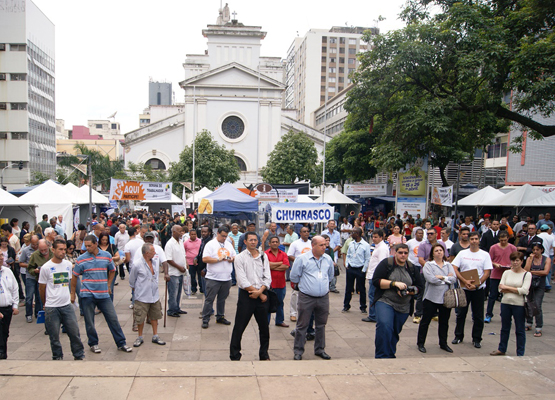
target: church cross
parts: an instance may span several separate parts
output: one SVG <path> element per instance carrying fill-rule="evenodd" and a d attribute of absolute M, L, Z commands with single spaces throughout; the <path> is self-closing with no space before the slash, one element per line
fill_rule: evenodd
<path fill-rule="evenodd" d="M 235 11 L 231 14 L 233 15 L 233 19 L 236 20 L 236 16 L 237 14 Z"/>

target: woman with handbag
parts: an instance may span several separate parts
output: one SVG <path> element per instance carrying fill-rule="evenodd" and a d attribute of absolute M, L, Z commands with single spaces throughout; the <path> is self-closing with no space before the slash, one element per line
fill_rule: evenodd
<path fill-rule="evenodd" d="M 542 337 L 543 317 L 542 307 L 543 297 L 545 292 L 546 282 L 545 278 L 549 273 L 551 266 L 551 261 L 549 257 L 543 256 L 544 248 L 542 244 L 537 243 L 533 245 L 531 257 L 530 255 L 526 261 L 525 270 L 530 272 L 532 276 L 532 281 L 528 295 L 528 299 L 534 301 L 539 309 L 539 313 L 536 317 L 536 325 L 534 337 Z M 532 329 L 533 321 L 533 316 L 527 317 L 525 330 L 528 331 Z"/>
<path fill-rule="evenodd" d="M 511 325 L 511 317 L 515 322 L 515 332 L 516 338 L 517 356 L 524 356 L 526 338 L 525 331 L 525 296 L 528 294 L 532 279 L 532 275 L 522 268 L 524 257 L 523 253 L 516 251 L 510 254 L 511 268 L 503 273 L 499 286 L 499 292 L 503 293 L 503 297 L 501 303 L 501 322 L 502 324 L 498 349 L 490 353 L 491 356 L 505 355 L 507 349 Z"/>
<path fill-rule="evenodd" d="M 417 340 L 417 348 L 421 352 L 426 354 L 425 343 L 429 325 L 434 315 L 439 314 L 438 327 L 439 344 L 441 349 L 450 353 L 454 352 L 447 344 L 449 321 L 451 309 L 444 306 L 444 297 L 450 286 L 455 284 L 456 280 L 455 272 L 451 264 L 447 261 L 443 247 L 440 243 L 436 243 L 431 248 L 429 260 L 423 267 L 423 273 L 425 281 L 425 289 L 423 297 L 423 315 L 419 325 Z"/>

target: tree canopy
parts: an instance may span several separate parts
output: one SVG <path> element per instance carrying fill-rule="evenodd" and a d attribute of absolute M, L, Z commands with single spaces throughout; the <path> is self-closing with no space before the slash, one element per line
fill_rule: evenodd
<path fill-rule="evenodd" d="M 552 29 L 555 21 L 555 4 L 550 0 L 410 0 L 401 17 L 408 23 L 405 28 L 382 35 L 365 34 L 365 40 L 370 42 L 372 50 L 360 55 L 361 66 L 353 77 L 354 87 L 350 92 L 345 107 L 350 114 L 347 126 L 349 130 L 369 129 L 375 137 L 371 164 L 380 169 L 395 170 L 423 155 L 429 155 L 432 166 L 438 166 L 442 172 L 449 161 L 459 161 L 491 142 L 496 133 L 508 131 L 510 124 L 514 122 L 529 130 L 532 137 L 539 138 L 555 135 L 555 126 L 545 125 L 532 118 L 533 114 L 547 116 L 554 112 L 555 104 L 555 34 Z"/>
<path fill-rule="evenodd" d="M 195 189 L 198 190 L 205 186 L 212 190 L 226 182 L 233 183 L 240 179 L 240 170 L 234 155 L 234 150 L 227 150 L 224 145 L 219 145 L 213 138 L 210 132 L 204 130 L 197 134 L 195 140 Z M 169 171 L 169 179 L 174 183 L 173 186 L 174 193 L 181 195 L 182 191 L 182 185 L 178 182 L 192 182 L 193 158 L 193 150 L 192 146 L 186 146 L 180 154 L 179 162 L 172 162 Z"/>
<path fill-rule="evenodd" d="M 261 174 L 265 182 L 272 184 L 292 184 L 299 181 L 309 180 L 314 183 L 318 183 L 322 180 L 318 175 L 318 156 L 314 142 L 303 133 L 291 130 L 283 136 L 269 155 L 268 161 L 265 167 L 261 169 Z"/>

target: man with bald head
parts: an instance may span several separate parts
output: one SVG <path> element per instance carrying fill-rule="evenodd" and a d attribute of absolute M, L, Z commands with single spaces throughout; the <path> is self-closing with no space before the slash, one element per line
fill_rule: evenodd
<path fill-rule="evenodd" d="M 40 272 L 40 268 L 48 261 L 51 259 L 53 253 L 45 238 L 38 241 L 37 250 L 31 254 L 27 268 L 27 278 L 26 291 L 27 295 L 26 300 L 26 319 L 28 323 L 32 323 L 33 307 L 33 297 L 35 297 L 35 319 L 37 316 L 38 312 L 42 310 L 42 303 L 39 296 L 38 277 Z M 33 243 L 33 237 L 31 240 L 31 246 Z"/>
<path fill-rule="evenodd" d="M 329 311 L 329 285 L 334 276 L 334 268 L 332 258 L 325 254 L 326 246 L 326 240 L 321 236 L 315 236 L 311 242 L 312 249 L 295 258 L 290 277 L 291 281 L 294 285 L 294 289 L 299 291 L 297 308 L 298 313 L 294 345 L 294 360 L 302 360 L 306 338 L 306 334 L 312 312 L 315 317 L 315 333 L 314 354 L 326 360 L 332 359 L 325 351 L 325 332 Z"/>
<path fill-rule="evenodd" d="M 92 228 L 92 230 L 91 234 L 95 236 L 98 242 L 101 233 L 104 231 L 104 224 L 100 223 L 96 223 Z M 81 254 L 82 254 L 87 250 L 83 240 L 83 243 L 81 249 Z"/>

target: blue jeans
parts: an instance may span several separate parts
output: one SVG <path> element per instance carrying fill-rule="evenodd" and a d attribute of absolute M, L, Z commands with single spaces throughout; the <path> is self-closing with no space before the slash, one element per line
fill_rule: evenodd
<path fill-rule="evenodd" d="M 109 297 L 99 299 L 92 297 L 81 297 L 81 302 L 83 309 L 85 321 L 86 331 L 88 339 L 88 345 L 91 346 L 98 345 L 99 339 L 95 327 L 94 318 L 95 320 L 95 306 L 102 312 L 116 344 L 119 347 L 126 345 L 126 340 L 119 322 L 117 316 L 113 303 Z"/>
<path fill-rule="evenodd" d="M 35 278 L 31 278 L 29 274 L 27 274 L 25 289 L 26 287 L 26 298 L 25 302 L 26 306 L 26 317 L 33 315 L 33 297 L 35 304 L 35 309 L 34 314 L 36 319 L 37 313 L 43 309 L 41 300 L 39 294 L 38 286 L 38 282 Z"/>
<path fill-rule="evenodd" d="M 60 326 L 63 324 L 65 331 L 69 337 L 71 349 L 74 358 L 82 358 L 84 355 L 84 347 L 81 341 L 79 330 L 75 313 L 71 304 L 60 307 L 45 307 L 45 328 L 49 334 L 53 360 L 54 359 L 63 359 L 63 355 L 62 346 L 59 339 L 60 331 Z"/>
<path fill-rule="evenodd" d="M 551 290 L 552 286 L 551 282 L 552 280 L 552 276 L 553 266 L 554 256 L 550 256 L 551 262 L 552 262 L 552 266 L 547 276 L 546 277 L 546 290 Z"/>
<path fill-rule="evenodd" d="M 282 288 L 274 288 L 273 291 L 277 294 L 278 300 L 278 307 L 276 313 L 275 320 L 275 324 L 278 325 L 283 323 L 284 321 L 284 300 L 286 293 L 286 287 Z M 271 320 L 271 313 L 268 313 L 268 324 L 270 324 Z"/>
<path fill-rule="evenodd" d="M 500 342 L 498 348 L 500 352 L 506 353 L 507 349 L 511 326 L 511 318 L 513 318 L 515 322 L 516 345 L 517 349 L 516 352 L 517 356 L 524 356 L 526 339 L 525 328 L 525 310 L 524 306 L 517 306 L 501 303 L 501 319 L 502 325 L 500 335 Z"/>
<path fill-rule="evenodd" d="M 496 301 L 499 295 L 499 291 L 498 290 L 500 282 L 500 279 L 491 279 L 490 277 L 490 282 L 488 300 L 487 308 L 486 312 L 486 316 L 492 317 L 494 316 L 493 311 L 495 304 Z"/>
<path fill-rule="evenodd" d="M 171 276 L 168 285 L 168 308 L 167 313 L 168 315 L 180 312 L 180 304 L 183 285 L 183 276 L 181 275 L 179 276 Z"/>
<path fill-rule="evenodd" d="M 375 336 L 375 358 L 395 358 L 396 348 L 402 328 L 408 317 L 409 313 L 401 313 L 394 310 L 392 306 L 383 302 L 379 301 L 375 304 L 377 321 Z"/>
<path fill-rule="evenodd" d="M 368 318 L 375 321 L 376 319 L 376 309 L 375 305 L 372 305 L 374 301 L 375 289 L 375 288 L 372 282 L 372 279 L 369 280 L 368 298 L 369 302 L 368 301 L 369 309 Z"/>

